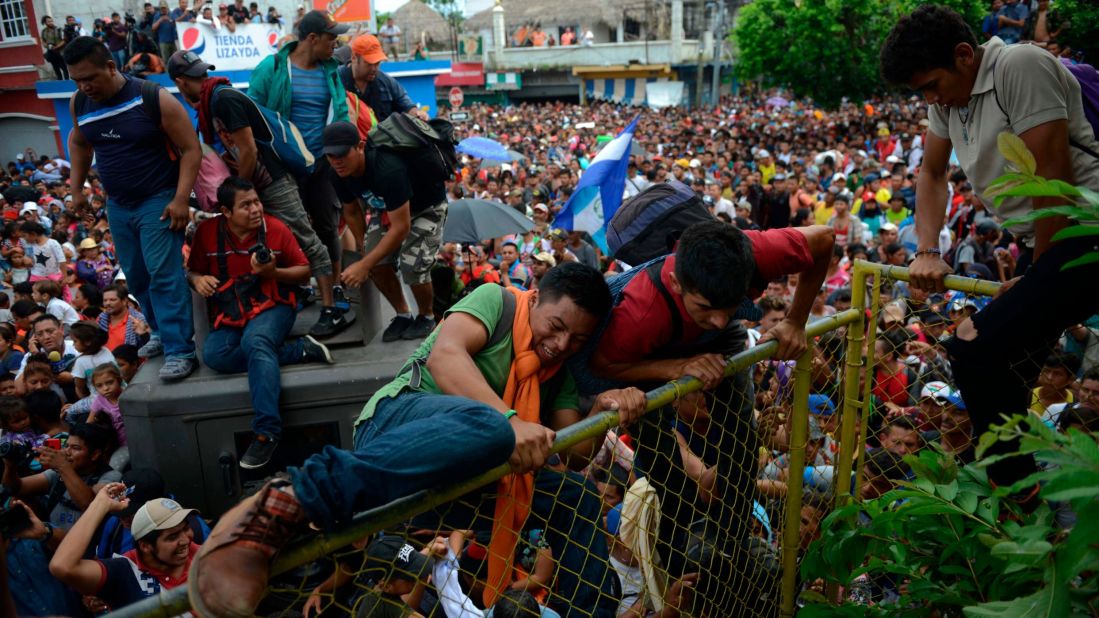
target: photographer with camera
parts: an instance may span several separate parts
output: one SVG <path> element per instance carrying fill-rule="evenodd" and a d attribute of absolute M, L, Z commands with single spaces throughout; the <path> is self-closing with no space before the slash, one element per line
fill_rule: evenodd
<path fill-rule="evenodd" d="M 127 13 L 125 24 L 119 13 L 115 12 L 111 14 L 111 22 L 107 24 L 105 29 L 107 38 L 106 43 L 113 59 L 115 63 L 116 67 L 122 67 L 126 64 L 129 48 L 129 42 L 128 35 L 135 22 L 133 16 Z"/>
<path fill-rule="evenodd" d="M 276 218 L 266 214 L 252 183 L 237 177 L 230 177 L 218 188 L 217 197 L 223 215 L 203 221 L 196 231 L 188 264 L 188 280 L 193 288 L 206 299 L 211 329 L 205 341 L 204 362 L 218 372 L 235 373 L 246 367 L 255 416 L 252 424 L 255 438 L 239 462 L 242 468 L 251 469 L 263 467 L 271 458 L 281 434 L 280 404 L 280 366 L 308 362 L 334 362 L 328 349 L 309 336 L 292 341 L 285 341 L 295 321 L 298 286 L 308 280 L 310 272 L 308 261 L 288 227 Z"/>
<path fill-rule="evenodd" d="M 42 18 L 41 42 L 44 48 L 44 57 L 51 66 L 57 80 L 68 80 L 68 72 L 61 56 L 61 50 L 67 42 L 61 29 L 56 26 L 52 17 L 47 15 Z"/>

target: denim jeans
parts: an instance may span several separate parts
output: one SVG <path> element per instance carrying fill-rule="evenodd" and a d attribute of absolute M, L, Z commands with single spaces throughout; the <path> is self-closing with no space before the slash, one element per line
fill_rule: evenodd
<path fill-rule="evenodd" d="M 108 200 L 107 209 L 108 219 L 120 265 L 125 275 L 129 291 L 137 299 L 153 333 L 161 337 L 166 357 L 195 357 L 193 311 L 190 290 L 186 281 L 182 253 L 184 231 L 173 231 L 169 228 L 170 220 L 161 220 L 164 209 L 174 197 L 175 189 L 170 189 L 153 194 L 135 207 L 121 206 L 113 200 Z"/>
<path fill-rule="evenodd" d="M 290 472 L 296 495 L 311 520 L 327 529 L 349 521 L 354 514 L 374 508 L 418 491 L 465 480 L 507 461 L 514 448 L 514 434 L 507 420 L 499 412 L 485 404 L 461 397 L 408 392 L 378 403 L 374 416 L 357 428 L 353 453 L 330 445 Z M 598 489 L 578 475 L 544 469 L 536 475 L 536 486 L 528 527 L 543 527 L 558 565 L 558 588 L 549 601 L 564 616 L 595 615 L 613 618 L 618 600 L 616 575 L 609 567 L 606 540 L 599 526 L 602 522 Z M 495 487 L 491 485 L 417 518 L 417 524 L 440 528 L 444 519 L 451 526 L 469 528 L 474 516 L 491 522 Z"/>
<path fill-rule="evenodd" d="M 314 230 L 302 203 L 298 185 L 290 176 L 286 175 L 258 192 L 265 212 L 277 218 L 288 226 L 308 259 L 313 276 L 333 275 L 333 266 L 327 249 Z"/>
<path fill-rule="evenodd" d="M 255 433 L 274 438 L 280 437 L 282 426 L 279 405 L 281 390 L 280 366 L 301 363 L 303 352 L 301 339 L 284 342 L 293 326 L 296 314 L 293 307 L 279 304 L 250 320 L 243 328 L 223 327 L 212 330 L 206 337 L 203 354 L 204 364 L 222 373 L 236 373 L 246 369 L 254 414 L 252 426 Z"/>

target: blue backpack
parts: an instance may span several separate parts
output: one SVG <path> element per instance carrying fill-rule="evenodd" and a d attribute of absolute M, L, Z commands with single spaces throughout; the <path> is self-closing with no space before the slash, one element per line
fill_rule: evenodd
<path fill-rule="evenodd" d="M 288 118 L 258 103 L 243 93 L 228 86 L 223 86 L 215 89 L 211 98 L 211 107 L 214 99 L 227 91 L 233 92 L 240 100 L 252 105 L 257 109 L 264 121 L 270 139 L 263 139 L 254 133 L 254 138 L 257 143 L 269 147 L 293 176 L 299 178 L 312 174 L 315 164 L 314 157 L 306 145 L 300 131 Z"/>

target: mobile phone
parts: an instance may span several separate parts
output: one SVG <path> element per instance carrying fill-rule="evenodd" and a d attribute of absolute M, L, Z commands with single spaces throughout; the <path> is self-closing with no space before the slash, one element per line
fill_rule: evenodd
<path fill-rule="evenodd" d="M 15 505 L 3 510 L 0 514 L 0 534 L 6 539 L 11 539 L 17 534 L 25 530 L 31 526 L 31 520 L 25 508 L 21 506 Z"/>
<path fill-rule="evenodd" d="M 128 497 L 133 494 L 136 488 L 136 485 L 132 485 L 125 488 L 124 491 L 119 494 L 114 500 L 120 501 Z"/>
<path fill-rule="evenodd" d="M 60 450 L 62 447 L 62 443 L 60 438 L 49 438 L 44 441 L 44 446 L 56 450 Z"/>

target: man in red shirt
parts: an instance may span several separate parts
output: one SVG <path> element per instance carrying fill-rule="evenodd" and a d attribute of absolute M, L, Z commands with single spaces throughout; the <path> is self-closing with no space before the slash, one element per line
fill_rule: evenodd
<path fill-rule="evenodd" d="M 223 215 L 202 222 L 196 231 L 188 264 L 191 287 L 207 299 L 211 328 L 204 345 L 204 362 L 216 371 L 230 373 L 247 370 L 254 411 L 253 428 L 255 437 L 239 463 L 245 469 L 261 468 L 270 460 L 281 434 L 281 422 L 279 410 L 280 366 L 306 362 L 334 362 L 327 348 L 309 336 L 289 342 L 285 341 L 295 321 L 297 286 L 306 282 L 310 274 L 309 263 L 289 228 L 276 218 L 266 214 L 251 182 L 231 176 L 219 187 L 217 197 Z"/>
<path fill-rule="evenodd" d="M 709 446 L 705 464 L 716 467 L 720 482 L 709 515 L 723 535 L 717 551 L 736 556 L 749 529 L 759 444 L 753 419 L 751 381 L 745 370 L 724 381 L 725 357 L 744 350 L 747 332 L 740 321 L 758 312 L 748 299 L 757 298 L 767 283 L 784 275 L 799 273 L 799 283 L 786 317 L 767 332 L 759 342 L 778 341 L 778 359 L 795 359 L 806 349 L 805 326 L 815 297 L 824 282 L 834 243 L 834 234 L 827 225 L 745 232 L 718 221 L 695 224 L 684 231 L 675 253 L 641 269 L 622 289 L 601 335 L 595 335 L 590 363 L 582 353 L 579 367 L 570 364 L 582 396 L 614 384 L 653 386 L 689 375 L 699 378 L 708 390 L 713 390 L 710 433 L 704 437 Z M 694 502 L 679 497 L 695 495 L 681 464 L 675 434 L 668 429 L 675 420 L 675 411 L 670 407 L 646 416 L 631 432 L 637 442 L 636 468 L 657 490 L 661 498 L 661 528 L 658 549 L 672 576 L 701 569 L 716 573 L 733 573 L 715 562 L 714 554 L 693 547 L 688 524 L 705 516 L 694 511 Z M 721 585 L 736 585 L 722 578 Z"/>

